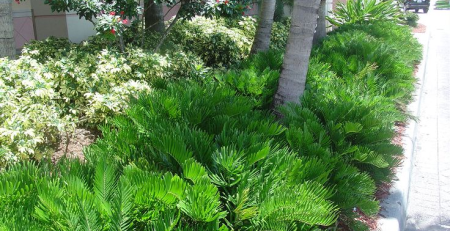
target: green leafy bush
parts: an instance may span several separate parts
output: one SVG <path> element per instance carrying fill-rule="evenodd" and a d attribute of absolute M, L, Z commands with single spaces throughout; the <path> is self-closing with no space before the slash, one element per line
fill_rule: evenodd
<path fill-rule="evenodd" d="M 241 64 L 240 70 L 232 70 L 225 73 L 218 74 L 214 77 L 219 83 L 227 85 L 233 88 L 241 94 L 247 96 L 253 100 L 257 108 L 268 109 L 272 106 L 273 97 L 276 91 L 280 71 L 283 60 L 283 54 L 281 50 L 270 50 L 266 52 L 261 52 L 252 56 Z"/>
<path fill-rule="evenodd" d="M 0 230 L 43 230 L 45 229 L 32 215 L 39 200 L 38 195 L 38 186 L 49 181 L 49 172 L 45 172 L 45 169 L 35 165 L 31 162 L 24 162 L 14 165 L 10 165 L 6 171 L 0 171 L 0 210 L 9 212 L 2 212 L 0 216 Z"/>
<path fill-rule="evenodd" d="M 271 105 L 273 97 L 276 91 L 276 87 L 279 76 L 279 72 L 268 69 L 260 73 L 253 69 L 248 69 L 241 71 L 231 71 L 221 75 L 217 75 L 216 77 L 219 82 L 230 85 L 236 87 L 238 91 L 244 94 L 244 95 L 251 96 L 255 103 L 257 107 L 265 108 L 269 108 Z"/>
<path fill-rule="evenodd" d="M 402 13 L 398 6 L 394 1 L 390 0 L 386 1 L 368 0 L 357 0 L 353 1 L 348 1 L 344 4 L 339 2 L 331 17 L 327 16 L 327 20 L 333 25 L 337 26 L 341 26 L 345 24 L 353 24 L 370 23 L 380 21 L 389 21 L 400 22 L 402 17 Z"/>
<path fill-rule="evenodd" d="M 410 31 L 407 27 L 386 22 L 364 25 L 347 25 L 342 27 L 325 39 L 314 52 L 315 59 L 311 61 L 308 80 L 309 90 L 302 100 L 302 107 L 312 111 L 318 118 L 331 138 L 333 149 L 338 152 L 343 152 L 350 156 L 346 161 L 366 172 L 377 182 L 389 180 L 390 174 L 390 169 L 398 164 L 398 159 L 395 155 L 401 154 L 402 149 L 391 144 L 391 140 L 395 134 L 393 127 L 396 121 L 405 121 L 407 116 L 400 106 L 410 100 L 415 81 L 413 74 L 413 67 L 421 57 L 420 45 L 412 36 Z M 324 67 L 321 62 L 328 63 Z M 327 75 L 322 74 L 333 71 Z"/>
<path fill-rule="evenodd" d="M 411 26 L 412 27 L 417 27 L 418 23 L 419 17 L 416 13 L 414 13 L 407 11 L 406 13 L 405 11 L 404 17 L 403 17 L 407 25 Z"/>
<path fill-rule="evenodd" d="M 327 37 L 312 53 L 307 82 L 307 90 L 301 101 L 301 106 L 290 105 L 281 109 L 287 129 L 286 136 L 290 147 L 296 151 L 311 158 L 317 158 L 331 171 L 328 183 L 335 186 L 337 193 L 331 198 L 342 211 L 340 219 L 354 230 L 364 229 L 364 225 L 354 220 L 358 215 L 351 210 L 356 209 L 368 215 L 375 215 L 378 210 L 378 204 L 373 198 L 375 184 L 390 180 L 392 175 L 391 169 L 399 164 L 402 148 L 391 143 L 395 135 L 394 124 L 398 121 L 404 121 L 408 118 L 401 106 L 410 99 L 415 80 L 413 76 L 414 65 L 421 59 L 421 46 L 413 37 L 409 28 L 392 22 L 372 22 L 367 24 L 352 24 L 344 25 Z M 346 175 L 346 179 L 339 178 Z M 355 181 L 358 186 L 353 187 Z"/>
<path fill-rule="evenodd" d="M 325 39 L 319 48 L 313 52 L 322 62 L 332 64 L 333 70 L 339 76 L 347 78 L 361 78 L 366 80 L 373 84 L 368 85 L 367 88 L 374 88 L 373 90 L 386 97 L 393 99 L 400 99 L 404 102 L 410 99 L 412 90 L 414 89 L 413 64 L 404 55 L 402 49 L 397 47 L 376 38 L 362 31 L 356 30 L 350 30 L 339 33 L 339 32 Z"/>
<path fill-rule="evenodd" d="M 396 23 L 392 22 L 371 22 L 373 23 L 362 25 L 357 24 L 349 25 L 345 25 L 338 28 L 339 29 L 334 31 L 338 33 L 346 31 L 362 31 L 372 36 L 378 40 L 382 43 L 387 44 L 395 48 L 396 52 L 402 60 L 410 65 L 417 64 L 422 58 L 422 46 L 411 34 L 411 28 L 407 26 L 402 26 Z"/>
<path fill-rule="evenodd" d="M 257 22 L 255 18 L 250 16 L 245 16 L 247 17 L 243 17 L 238 20 L 230 18 L 223 18 L 215 19 L 222 23 L 226 26 L 232 28 L 239 29 L 245 36 L 247 38 L 253 39 L 256 33 L 256 30 Z"/>
<path fill-rule="evenodd" d="M 152 54 L 139 49 L 130 48 L 125 55 L 113 50 L 98 50 L 97 46 L 92 47 L 88 44 L 72 45 L 64 51 L 54 55 L 55 59 L 48 59 L 44 61 L 41 52 L 45 53 L 48 43 L 53 44 L 52 38 L 40 44 L 36 42 L 25 50 L 24 55 L 43 61 L 44 69 L 51 73 L 54 84 L 54 89 L 60 97 L 58 103 L 61 109 L 66 113 L 71 113 L 76 115 L 83 121 L 94 124 L 102 123 L 107 117 L 121 112 L 126 108 L 129 96 L 136 96 L 140 93 L 149 92 L 151 83 L 158 79 L 173 79 L 198 77 L 202 72 L 203 63 L 198 57 L 190 53 L 174 52 L 170 55 L 164 55 Z"/>
<path fill-rule="evenodd" d="M 95 123 L 102 122 L 108 115 L 121 112 L 126 105 L 126 102 L 129 95 L 137 95 L 140 91 L 148 92 L 150 87 L 149 82 L 155 78 L 162 78 L 164 75 L 164 69 L 167 64 L 166 58 L 158 55 L 150 55 L 138 50 L 133 50 L 126 60 L 123 55 L 113 51 L 104 50 L 95 54 L 91 54 L 73 49 L 67 55 L 56 60 L 51 60 L 43 64 L 46 70 L 52 73 L 52 81 L 54 85 L 54 89 L 58 95 L 58 105 L 63 112 L 69 114 L 74 114 L 78 118 L 89 123 Z"/>
<path fill-rule="evenodd" d="M 301 101 L 301 105 L 289 105 L 280 109 L 283 114 L 283 121 L 287 128 L 286 139 L 293 150 L 317 162 L 316 168 L 323 168 L 322 179 L 328 184 L 334 186 L 337 193 L 330 199 L 340 208 L 341 214 L 340 219 L 353 230 L 365 229 L 363 225 L 355 220 L 359 215 L 352 210 L 356 209 L 367 215 L 376 215 L 379 203 L 374 200 L 375 185 L 381 182 L 390 180 L 392 175 L 391 169 L 399 164 L 402 148 L 391 143 L 395 135 L 394 122 L 407 120 L 406 112 L 400 107 L 410 99 L 415 80 L 413 76 L 414 65 L 421 59 L 421 46 L 413 37 L 409 28 L 392 22 L 374 22 L 366 24 L 354 24 L 344 25 L 327 37 L 312 53 L 307 82 L 307 90 Z"/>
<path fill-rule="evenodd" d="M 180 46 L 185 50 L 190 51 L 202 58 L 206 65 L 211 66 L 227 66 L 235 64 L 248 56 L 252 45 L 255 28 L 254 21 L 249 19 L 239 22 L 237 28 L 229 27 L 230 23 L 226 23 L 223 21 L 212 20 L 201 17 L 197 17 L 190 21 L 184 21 L 176 24 L 169 36 L 169 40 Z"/>
<path fill-rule="evenodd" d="M 277 50 L 284 50 L 286 47 L 287 41 L 290 31 L 291 20 L 290 18 L 286 18 L 279 22 L 274 22 L 272 28 L 271 40 L 270 49 Z"/>
<path fill-rule="evenodd" d="M 33 57 L 31 58 L 36 59 L 40 62 L 45 62 L 52 58 L 58 57 L 62 54 L 65 54 L 71 48 L 72 44 L 67 38 L 62 38 L 50 37 L 42 41 L 33 40 L 28 43 L 24 45 L 22 52 L 23 55 Z"/>
<path fill-rule="evenodd" d="M 106 48 L 113 49 L 117 49 L 108 41 L 99 36 L 93 36 L 79 44 L 70 42 L 68 38 L 57 38 L 52 36 L 44 40 L 33 40 L 23 46 L 22 51 L 22 55 L 29 56 L 34 59 L 38 60 L 39 62 L 44 63 L 52 59 L 58 59 L 62 57 L 68 56 L 71 51 L 76 50 L 80 52 L 86 52 L 91 54 L 96 53 Z"/>
<path fill-rule="evenodd" d="M 151 169 L 161 169 L 183 175 L 187 174 L 184 163 L 193 159 L 205 168 L 212 181 L 218 188 L 223 198 L 227 198 L 222 206 L 228 214 L 225 218 L 236 228 L 243 226 L 262 227 L 266 225 L 264 221 L 285 226 L 290 224 L 278 219 L 286 215 L 286 221 L 301 221 L 310 224 L 321 223 L 328 224 L 333 221 L 332 208 L 323 201 L 327 197 L 319 186 L 291 184 L 270 173 L 274 171 L 288 171 L 284 166 L 274 168 L 267 167 L 284 158 L 295 158 L 285 150 L 279 150 L 272 145 L 270 140 L 282 133 L 284 128 L 273 122 L 273 118 L 261 113 L 251 112 L 254 105 L 250 99 L 236 95 L 234 91 L 226 87 L 218 87 L 211 84 L 200 86 L 193 84 L 183 84 L 181 85 L 171 85 L 164 91 L 151 93 L 148 97 L 142 97 L 129 109 L 126 117 L 120 117 L 115 120 L 113 128 L 106 127 L 102 130 L 104 137 L 88 150 L 89 155 L 101 156 L 113 154 L 125 162 L 138 162 Z M 315 202 L 298 199 L 295 193 L 290 196 L 285 193 L 297 190 L 302 193 L 307 193 L 309 187 L 317 192 L 319 196 Z M 297 215 L 309 203 L 317 204 L 317 210 L 312 210 L 312 217 Z M 280 203 L 296 205 L 296 209 L 270 212 Z M 262 188 L 266 187 L 275 194 L 271 196 Z M 271 176 L 271 179 L 259 178 L 263 175 Z"/>

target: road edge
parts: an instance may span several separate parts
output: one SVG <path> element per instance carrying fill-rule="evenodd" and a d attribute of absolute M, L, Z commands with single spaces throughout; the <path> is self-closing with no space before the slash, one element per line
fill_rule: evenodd
<path fill-rule="evenodd" d="M 389 192 L 389 196 L 379 203 L 383 211 L 380 211 L 381 218 L 377 222 L 377 231 L 403 231 L 406 226 L 406 214 L 408 206 L 411 177 L 413 166 L 417 129 L 418 119 L 420 115 L 421 102 L 422 100 L 423 86 L 425 82 L 425 75 L 426 71 L 430 37 L 430 33 L 427 27 L 427 31 L 423 34 L 416 34 L 414 35 L 423 46 L 423 56 L 422 61 L 418 66 L 418 71 L 415 76 L 418 80 L 414 94 L 414 101 L 407 107 L 410 114 L 417 120 L 410 120 L 403 135 L 404 160 L 402 166 L 398 168 L 394 178 L 395 179 Z"/>

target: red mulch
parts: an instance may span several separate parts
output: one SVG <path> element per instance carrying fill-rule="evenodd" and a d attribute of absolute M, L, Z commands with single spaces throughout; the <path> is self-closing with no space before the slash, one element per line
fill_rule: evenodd
<path fill-rule="evenodd" d="M 422 24 L 419 23 L 417 26 L 418 27 L 413 28 L 413 33 L 425 33 L 426 31 L 426 26 Z"/>

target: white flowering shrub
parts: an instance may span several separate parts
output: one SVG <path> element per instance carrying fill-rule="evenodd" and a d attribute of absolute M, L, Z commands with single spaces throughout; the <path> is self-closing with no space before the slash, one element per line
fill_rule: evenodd
<path fill-rule="evenodd" d="M 137 96 L 143 93 L 148 93 L 152 90 L 148 83 L 141 81 L 130 80 L 126 82 L 112 88 L 111 88 L 109 92 L 103 94 L 98 92 L 92 93 L 86 93 L 85 96 L 88 102 L 89 107 L 85 111 L 87 118 L 90 118 L 90 123 L 99 123 L 105 121 L 112 116 L 120 112 L 122 112 L 127 108 L 129 101 L 125 99 L 129 99 L 132 97 L 137 98 Z"/>
<path fill-rule="evenodd" d="M 28 57 L 23 57 L 14 61 L 10 61 L 6 59 L 0 59 L 0 165 L 0 169 L 8 164 L 16 162 L 20 160 L 32 158 L 38 160 L 51 154 L 51 145 L 56 142 L 59 131 L 70 129 L 73 119 L 68 116 L 62 116 L 55 100 L 58 96 L 58 92 L 56 92 L 52 73 L 47 72 L 37 61 Z"/>
<path fill-rule="evenodd" d="M 150 93 L 152 82 L 164 79 L 192 78 L 202 74 L 203 61 L 193 53 L 175 52 L 165 55 L 150 53 L 134 48 L 129 48 L 124 54 L 112 49 L 98 50 L 98 46 L 69 44 L 62 40 L 52 38 L 41 42 L 34 42 L 24 49 L 23 56 L 16 60 L 0 59 L 0 169 L 8 164 L 31 158 L 37 160 L 50 155 L 54 151 L 50 148 L 56 143 L 61 132 L 69 131 L 81 124 L 94 126 L 108 121 L 110 117 L 124 112 L 130 100 L 144 93 Z M 56 52 L 48 57 L 47 49 Z"/>

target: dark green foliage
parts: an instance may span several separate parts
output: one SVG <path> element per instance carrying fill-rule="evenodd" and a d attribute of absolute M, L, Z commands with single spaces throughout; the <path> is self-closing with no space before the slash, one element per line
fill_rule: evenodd
<path fill-rule="evenodd" d="M 258 108 L 268 109 L 271 107 L 273 96 L 276 92 L 276 88 L 283 59 L 283 52 L 271 50 L 267 52 L 262 52 L 254 55 L 241 64 L 240 70 L 234 70 L 224 73 L 218 74 L 214 77 L 219 83 L 231 86 L 241 94 L 248 96 L 253 100 Z"/>
<path fill-rule="evenodd" d="M 375 191 L 375 185 L 373 180 L 366 173 L 362 173 L 356 168 L 350 165 L 359 165 L 363 163 L 380 166 L 380 164 L 370 159 L 369 154 L 362 151 L 363 147 L 351 146 L 345 138 L 345 134 L 337 134 L 337 130 L 330 130 L 330 126 L 334 129 L 343 124 L 335 124 L 337 121 L 330 121 L 330 124 L 324 124 L 315 113 L 307 108 L 307 106 L 290 106 L 282 109 L 285 122 L 290 125 L 286 135 L 289 146 L 302 156 L 306 156 L 310 163 L 306 165 L 317 172 L 314 179 L 322 179 L 325 183 L 333 186 L 337 193 L 331 199 L 338 204 L 343 213 L 347 215 L 351 214 L 354 207 L 360 208 L 364 212 L 369 215 L 374 215 L 378 210 L 378 203 L 374 200 L 373 195 Z M 350 132 L 349 124 L 347 123 L 347 131 Z M 342 146 L 345 146 L 345 151 Z"/>
<path fill-rule="evenodd" d="M 314 51 L 314 55 L 318 57 L 320 61 L 332 64 L 333 71 L 340 77 L 353 79 L 360 78 L 367 83 L 371 83 L 367 90 L 377 92 L 376 94 L 393 99 L 397 99 L 405 101 L 410 99 L 411 92 L 414 88 L 413 84 L 415 81 L 412 75 L 414 63 L 407 59 L 401 48 L 387 43 L 359 30 L 352 30 L 334 34 L 325 39 L 319 48 Z M 357 81 L 351 81 L 351 82 L 360 83 Z"/>
<path fill-rule="evenodd" d="M 277 50 L 257 54 L 242 62 L 232 57 L 237 54 L 223 50 L 226 59 L 223 63 L 216 55 L 206 54 L 201 57 L 212 65 L 236 64 L 239 69 L 200 78 L 204 73 L 197 65 L 190 62 L 192 53 L 168 54 L 171 61 L 168 69 L 156 68 L 152 61 L 164 63 L 169 57 L 148 56 L 142 52 L 130 52 L 126 63 L 135 74 L 124 73 L 122 77 L 134 76 L 145 79 L 162 73 L 172 76 L 184 75 L 186 80 L 168 82 L 166 78 L 155 78 L 152 92 L 132 98 L 124 114 L 115 116 L 109 123 L 101 127 L 103 137 L 85 150 L 85 161 L 63 160 L 56 164 L 40 166 L 29 163 L 12 166 L 0 173 L 0 211 L 12 211 L 0 215 L 0 229 L 13 230 L 73 230 L 90 228 L 96 230 L 281 230 L 318 230 L 334 226 L 338 219 L 352 230 L 364 230 L 365 226 L 357 220 L 361 213 L 370 216 L 376 215 L 379 209 L 375 196 L 376 184 L 390 179 L 392 167 L 396 166 L 402 149 L 390 142 L 395 135 L 394 123 L 408 118 L 398 107 L 410 98 L 413 85 L 412 69 L 420 57 L 420 49 L 406 27 L 384 22 L 364 25 L 347 25 L 334 32 L 315 48 L 309 69 L 306 94 L 301 98 L 301 105 L 288 105 L 278 109 L 284 116 L 279 121 L 268 110 L 275 92 L 283 58 L 285 35 L 275 40 Z M 205 25 L 190 25 L 189 30 L 177 29 L 174 35 L 187 37 L 183 48 L 190 46 L 186 41 L 204 42 L 213 37 L 199 38 L 176 33 L 192 31 L 202 36 Z M 224 20 L 218 24 L 244 30 L 247 25 Z M 110 55 L 108 60 L 116 60 L 118 56 Z"/>
<path fill-rule="evenodd" d="M 279 50 L 270 50 L 266 52 L 261 52 L 252 56 L 244 62 L 241 65 L 239 70 L 234 70 L 224 73 L 216 74 L 215 78 L 219 83 L 229 85 L 241 94 L 250 97 L 254 102 L 257 108 L 264 109 L 270 109 L 272 102 L 274 93 L 275 94 L 281 67 L 283 60 L 283 53 Z"/>
<path fill-rule="evenodd" d="M 287 127 L 286 138 L 291 148 L 311 162 L 306 166 L 313 166 L 323 174 L 312 174 L 313 178 L 330 186 L 336 191 L 331 200 L 337 204 L 341 211 L 341 221 L 346 224 L 353 230 L 365 230 L 364 225 L 356 221 L 359 212 L 372 216 L 378 212 L 378 203 L 374 198 L 375 184 L 385 181 L 389 181 L 392 175 L 391 169 L 399 164 L 402 148 L 391 143 L 395 135 L 394 122 L 407 120 L 407 114 L 399 108 L 410 99 L 415 80 L 412 74 L 414 66 L 421 57 L 421 47 L 411 34 L 407 27 L 388 22 L 380 22 L 361 25 L 346 25 L 333 32 L 314 50 L 308 73 L 307 90 L 301 100 L 301 105 L 288 105 L 280 109 L 284 116 L 283 120 Z M 303 169 L 303 174 L 309 176 L 309 172 Z"/>
<path fill-rule="evenodd" d="M 255 21 L 250 18 L 245 18 L 236 25 L 229 22 L 217 20 L 212 20 L 200 17 L 196 17 L 191 21 L 178 22 L 174 27 L 168 38 L 168 43 L 173 43 L 185 50 L 190 51 L 201 57 L 204 62 L 209 66 L 229 66 L 237 63 L 247 57 L 249 54 L 256 28 Z"/>
<path fill-rule="evenodd" d="M 409 64 L 413 63 L 417 63 L 422 57 L 422 46 L 411 34 L 411 28 L 407 26 L 402 26 L 392 22 L 371 22 L 371 23 L 359 25 L 358 24 L 352 25 L 345 25 L 338 28 L 335 32 L 339 33 L 346 31 L 363 31 L 368 34 L 374 37 L 378 40 L 395 48 L 398 53 L 397 55 L 403 60 Z"/>
<path fill-rule="evenodd" d="M 267 68 L 271 70 L 280 71 L 283 61 L 284 52 L 280 50 L 268 50 L 270 51 L 263 52 L 253 55 L 246 60 L 246 61 L 242 63 L 240 69 L 254 69 L 259 73 L 260 73 L 266 70 Z"/>
<path fill-rule="evenodd" d="M 281 148 L 275 142 L 284 131 L 283 127 L 275 122 L 273 117 L 253 109 L 256 105 L 250 98 L 238 95 L 228 87 L 212 84 L 200 85 L 192 83 L 168 84 L 165 90 L 154 92 L 148 96 L 142 96 L 128 109 L 126 117 L 117 117 L 111 127 L 103 127 L 104 138 L 100 140 L 87 151 L 87 157 L 102 156 L 120 160 L 125 164 L 131 162 L 153 171 L 168 171 L 178 175 L 191 183 L 204 182 L 197 186 L 204 190 L 209 190 L 207 185 L 213 183 L 221 196 L 221 207 L 225 209 L 226 214 L 210 217 L 204 216 L 216 214 L 205 208 L 199 208 L 203 199 L 205 204 L 214 205 L 205 195 L 195 200 L 196 204 L 182 201 L 177 204 L 183 217 L 179 223 L 181 228 L 184 220 L 193 220 L 205 230 L 210 230 L 217 221 L 231 228 L 262 229 L 266 227 L 288 227 L 293 221 L 313 225 L 331 225 L 335 220 L 335 207 L 326 200 L 334 194 L 322 185 L 323 181 L 316 181 L 312 174 L 290 174 L 296 180 L 288 180 L 283 176 L 292 169 L 295 163 L 298 168 L 304 165 L 300 162 L 296 162 L 297 157 L 287 149 Z M 207 181 L 201 176 L 208 176 Z"/>
<path fill-rule="evenodd" d="M 416 13 L 411 13 L 413 12 L 406 11 L 404 15 L 404 19 L 407 25 L 413 27 L 417 27 L 418 23 L 419 17 Z"/>
<path fill-rule="evenodd" d="M 261 73 L 259 73 L 253 69 L 246 69 L 242 71 L 231 71 L 221 75 L 217 75 L 216 77 L 219 82 L 230 85 L 236 87 L 236 91 L 237 90 L 245 95 L 252 97 L 257 107 L 264 108 L 268 109 L 271 106 L 273 97 L 276 91 L 276 87 L 279 76 L 279 72 L 267 69 Z"/>
<path fill-rule="evenodd" d="M 286 46 L 288 37 L 289 35 L 291 22 L 291 18 L 285 18 L 281 20 L 273 23 L 272 30 L 271 41 L 270 48 L 276 50 L 284 50 Z"/>
<path fill-rule="evenodd" d="M 0 223 L 0 230 L 42 230 L 43 226 L 37 223 L 36 219 L 31 216 L 34 210 L 34 206 L 38 203 L 38 185 L 40 185 L 48 180 L 44 173 L 42 168 L 39 168 L 30 162 L 26 162 L 11 167 L 0 175 Z"/>

